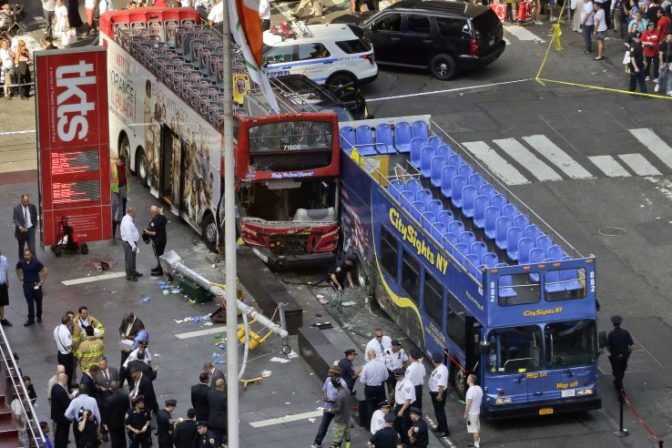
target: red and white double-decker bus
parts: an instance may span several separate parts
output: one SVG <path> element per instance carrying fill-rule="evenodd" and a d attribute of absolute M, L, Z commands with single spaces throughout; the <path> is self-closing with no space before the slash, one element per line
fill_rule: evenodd
<path fill-rule="evenodd" d="M 223 102 L 232 100 L 223 96 L 222 68 L 224 63 L 221 34 L 201 23 L 197 11 L 181 8 L 147 8 L 105 13 L 101 19 L 101 44 L 107 48 L 110 115 L 110 148 L 112 155 L 125 153 L 132 171 L 150 188 L 153 195 L 169 204 L 171 211 L 188 223 L 201 235 L 209 248 L 215 251 L 221 241 L 223 221 Z M 281 113 L 274 113 L 264 96 L 243 78 L 234 75 L 234 90 L 249 88 L 242 104 L 234 107 L 234 127 L 238 228 L 242 238 L 266 263 L 287 264 L 333 257 L 338 241 L 337 200 L 340 165 L 337 117 L 335 113 L 308 112 L 289 94 L 274 86 Z M 244 72 L 244 65 L 234 49 L 232 56 L 234 72 Z"/>

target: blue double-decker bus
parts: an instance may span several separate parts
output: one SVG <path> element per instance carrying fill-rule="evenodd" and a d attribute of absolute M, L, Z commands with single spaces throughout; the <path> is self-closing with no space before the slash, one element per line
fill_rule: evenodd
<path fill-rule="evenodd" d="M 463 396 L 467 373 L 476 373 L 484 390 L 483 413 L 489 418 L 551 414 L 601 408 L 597 390 L 596 265 L 594 256 L 584 257 L 486 171 L 426 115 L 340 123 L 342 155 L 341 212 L 344 252 L 358 254 L 357 274 L 360 284 L 367 287 L 381 307 L 425 353 L 444 353 L 454 387 Z"/>

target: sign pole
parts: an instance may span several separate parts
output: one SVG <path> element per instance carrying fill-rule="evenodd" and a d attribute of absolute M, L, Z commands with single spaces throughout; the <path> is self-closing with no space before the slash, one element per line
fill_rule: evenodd
<path fill-rule="evenodd" d="M 229 17 L 229 2 L 224 0 L 223 11 L 223 41 L 224 127 L 223 131 L 224 137 L 223 145 L 224 157 L 224 191 L 225 229 L 224 233 L 225 247 L 226 296 L 227 358 L 227 392 L 228 448 L 239 448 L 239 429 L 238 422 L 239 416 L 238 361 L 236 334 L 237 328 L 237 293 L 236 226 L 235 219 L 233 125 L 231 54 L 230 50 L 231 40 Z"/>

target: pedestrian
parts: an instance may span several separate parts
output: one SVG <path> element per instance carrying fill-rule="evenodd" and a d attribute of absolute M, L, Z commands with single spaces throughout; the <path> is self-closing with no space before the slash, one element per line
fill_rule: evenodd
<path fill-rule="evenodd" d="M 214 438 L 210 436 L 208 427 L 206 422 L 200 420 L 197 424 L 197 431 L 198 435 L 195 447 L 198 448 L 214 448 L 216 447 Z"/>
<path fill-rule="evenodd" d="M 94 379 L 99 372 L 99 367 L 97 364 L 93 364 L 86 370 L 82 371 L 82 376 L 80 380 L 80 387 L 85 385 L 86 392 L 90 397 L 97 398 L 97 389 L 96 384 Z"/>
<path fill-rule="evenodd" d="M 71 404 L 71 400 L 68 385 L 69 379 L 65 373 L 59 373 L 57 383 L 51 388 L 51 407 L 50 411 L 54 432 L 54 448 L 66 448 L 68 443 L 68 439 L 71 421 L 64 415 Z"/>
<path fill-rule="evenodd" d="M 467 383 L 469 387 L 466 393 L 466 400 L 464 413 L 463 417 L 467 426 L 467 432 L 473 436 L 473 446 L 476 448 L 480 448 L 480 412 L 483 396 L 483 390 L 477 383 L 477 376 L 474 374 L 468 374 Z"/>
<path fill-rule="evenodd" d="M 209 419 L 207 423 L 208 425 L 208 437 L 214 440 L 213 446 L 218 447 L 227 441 L 228 422 L 227 417 L 228 409 L 226 387 L 225 382 L 223 378 L 218 378 L 215 383 L 214 388 L 208 392 Z"/>
<path fill-rule="evenodd" d="M 594 8 L 592 0 L 584 0 L 581 12 L 581 19 L 582 33 L 584 41 L 584 51 L 587 55 L 592 52 L 592 44 L 591 37 L 593 33 L 594 25 Z"/>
<path fill-rule="evenodd" d="M 646 19 L 644 19 L 641 12 L 637 11 L 632 19 L 628 24 L 628 33 L 632 35 L 636 32 L 642 33 L 646 30 L 648 22 Z"/>
<path fill-rule="evenodd" d="M 15 53 L 15 64 L 19 87 L 19 93 L 22 100 L 27 100 L 30 98 L 30 94 L 32 82 L 30 67 L 32 64 L 32 58 L 28 49 L 25 41 L 21 39 L 18 42 L 18 47 Z M 34 229 L 32 235 L 32 242 L 33 248 L 32 252 L 34 252 Z M 31 215 L 31 222 L 26 224 L 32 223 L 33 225 L 37 223 L 37 218 L 33 221 Z M 28 232 L 26 233 L 30 233 L 30 228 L 27 228 Z M 30 238 L 28 242 L 30 249 Z"/>
<path fill-rule="evenodd" d="M 83 22 L 79 13 L 79 0 L 68 0 L 67 4 L 68 14 L 68 21 L 70 26 L 73 30 L 77 30 L 83 26 Z"/>
<path fill-rule="evenodd" d="M 49 427 L 47 422 L 45 421 L 41 421 L 39 422 L 40 428 L 44 436 L 44 448 L 53 448 L 53 445 L 51 439 L 49 435 Z"/>
<path fill-rule="evenodd" d="M 668 33 L 668 32 L 672 31 L 672 21 L 667 14 L 663 8 L 662 8 L 657 11 L 656 31 L 661 41 Z"/>
<path fill-rule="evenodd" d="M 151 376 L 147 374 L 137 367 L 131 367 L 131 375 L 133 379 L 133 388 L 129 395 L 131 399 L 138 397 L 143 397 L 143 408 L 148 412 L 153 412 L 155 415 L 158 411 L 158 406 Z"/>
<path fill-rule="evenodd" d="M 426 370 L 422 361 L 422 354 L 418 348 L 413 348 L 410 353 L 411 362 L 410 363 L 406 370 L 405 376 L 410 380 L 414 387 L 416 400 L 414 406 L 422 410 L 422 402 L 423 386 L 426 375 Z"/>
<path fill-rule="evenodd" d="M 405 371 L 402 367 L 393 371 L 397 381 L 395 388 L 394 401 L 395 405 L 393 411 L 397 418 L 395 421 L 395 428 L 405 443 L 409 443 L 408 436 L 408 431 L 411 425 L 410 418 L 410 408 L 416 401 L 415 389 L 412 382 L 405 376 Z"/>
<path fill-rule="evenodd" d="M 175 428 L 174 440 L 175 448 L 192 448 L 196 445 L 198 437 L 197 423 L 195 419 L 196 413 L 193 408 L 188 408 L 185 419 L 180 419 Z"/>
<path fill-rule="evenodd" d="M 134 223 L 134 219 L 136 215 L 136 208 L 130 205 L 120 224 L 120 235 L 124 249 L 125 259 L 125 263 L 126 279 L 130 281 L 136 281 L 142 274 L 137 272 L 136 267 L 136 256 L 139 251 L 137 244 L 140 237 L 138 230 Z"/>
<path fill-rule="evenodd" d="M 68 387 L 71 388 L 72 382 L 72 378 L 74 378 L 74 356 L 70 328 L 72 325 L 72 317 L 67 313 L 62 316 L 61 324 L 54 329 L 53 335 L 57 349 L 57 360 L 59 364 L 63 365 L 70 382 Z"/>
<path fill-rule="evenodd" d="M 224 18 L 224 9 L 223 11 L 224 5 L 222 0 L 215 0 L 215 4 L 212 7 L 207 17 L 208 23 L 211 27 L 213 27 L 217 29 L 221 29 Z"/>
<path fill-rule="evenodd" d="M 165 404 L 164 408 L 158 411 L 156 419 L 157 423 L 157 432 L 159 448 L 173 448 L 174 424 L 172 414 L 175 410 L 176 406 L 176 399 L 167 399 L 164 404 Z"/>
<path fill-rule="evenodd" d="M 218 379 L 222 379 L 224 382 L 224 386 L 226 389 L 226 379 L 224 373 L 219 369 L 215 368 L 212 362 L 206 362 L 203 366 L 203 371 L 209 375 L 210 383 L 210 388 L 214 388 L 215 384 Z"/>
<path fill-rule="evenodd" d="M 52 25 L 54 18 L 55 0 L 41 0 L 42 3 L 43 15 L 46 25 L 45 36 L 53 38 L 52 31 Z"/>
<path fill-rule="evenodd" d="M 339 361 L 338 366 L 341 370 L 343 380 L 346 382 L 347 388 L 352 395 L 354 390 L 355 381 L 358 375 L 354 366 L 354 361 L 357 354 L 354 349 L 349 349 L 344 352 L 345 357 Z"/>
<path fill-rule="evenodd" d="M 259 15 L 261 20 L 262 26 L 262 31 L 268 31 L 271 27 L 271 9 L 270 0 L 259 0 Z"/>
<path fill-rule="evenodd" d="M 151 421 L 150 412 L 145 409 L 144 397 L 140 395 L 132 398 L 133 408 L 126 414 L 125 425 L 130 443 L 128 448 L 150 448 L 152 444 L 150 427 Z"/>
<path fill-rule="evenodd" d="M 637 31 L 632 34 L 632 41 L 630 45 L 630 62 L 629 67 L 630 71 L 629 90 L 630 91 L 635 93 L 637 85 L 639 85 L 641 93 L 647 93 L 647 90 L 645 82 L 644 63 L 644 57 L 643 48 L 640 40 L 641 36 L 640 32 Z"/>
<path fill-rule="evenodd" d="M 112 203 L 112 226 L 113 240 L 115 237 L 116 231 L 116 227 L 119 226 L 123 218 L 126 214 L 127 194 L 130 189 L 127 180 L 128 169 L 126 163 L 126 154 L 122 154 L 110 165 L 111 185 L 110 183 Z"/>
<path fill-rule="evenodd" d="M 393 413 L 389 413 L 384 416 L 385 426 L 373 435 L 367 444 L 368 448 L 403 448 L 404 445 L 397 432 L 394 428 L 394 424 L 397 419 Z"/>
<path fill-rule="evenodd" d="M 12 79 L 14 75 L 14 55 L 11 49 L 10 50 L 9 40 L 4 38 L 0 40 L 0 57 L 3 80 L 3 91 L 5 99 L 12 100 L 11 88 L 12 84 Z"/>
<path fill-rule="evenodd" d="M 80 410 L 85 409 L 91 411 L 97 421 L 101 421 L 100 412 L 95 398 L 87 393 L 87 386 L 84 384 L 80 384 L 78 389 L 80 393 L 70 403 L 65 412 L 65 416 L 69 419 L 70 422 L 79 422 Z M 75 442 L 79 444 L 80 432 L 76 429 L 72 429 L 75 436 Z"/>
<path fill-rule="evenodd" d="M 199 376 L 199 383 L 191 387 L 191 403 L 195 413 L 195 418 L 198 420 L 207 421 L 209 415 L 208 398 L 208 394 L 210 390 L 209 384 L 209 375 L 205 372 L 201 372 Z"/>
<path fill-rule="evenodd" d="M 35 404 L 37 400 L 37 395 L 34 386 L 30 377 L 28 376 L 23 376 L 22 379 L 28 396 L 30 400 L 31 404 Z"/>
<path fill-rule="evenodd" d="M 127 448 L 125 430 L 125 419 L 130 407 L 129 398 L 128 394 L 120 388 L 120 382 L 116 379 L 110 380 L 110 394 L 105 398 L 104 422 L 106 428 L 109 433 L 111 448 Z"/>
<path fill-rule="evenodd" d="M 634 342 L 629 332 L 621 327 L 622 321 L 622 316 L 615 315 L 610 318 L 614 328 L 608 335 L 607 340 L 607 346 L 609 353 L 609 358 L 612 368 L 612 374 L 614 378 L 613 383 L 616 390 L 619 395 L 624 391 L 623 382 L 624 376 L 627 369 L 627 364 L 629 357 L 633 350 L 634 346 Z"/>
<path fill-rule="evenodd" d="M 435 353 L 432 358 L 434 368 L 428 381 L 429 392 L 433 407 L 437 423 L 437 427 L 436 436 L 440 438 L 448 436 L 450 432 L 448 428 L 445 410 L 447 389 L 449 376 L 449 372 L 446 366 L 443 362 L 443 354 Z"/>
<path fill-rule="evenodd" d="M 368 422 L 370 422 L 371 417 L 378 407 L 378 403 L 382 402 L 386 398 L 385 385 L 389 375 L 382 356 L 377 356 L 373 349 L 367 352 L 368 363 L 362 369 L 359 377 L 359 381 L 364 384 L 364 392 L 367 405 L 367 414 L 364 426 L 368 426 Z"/>
<path fill-rule="evenodd" d="M 617 35 L 622 39 L 624 38 L 626 26 L 626 19 L 623 8 L 623 3 L 627 0 L 614 0 L 611 7 L 613 16 L 613 20 L 614 30 Z"/>
<path fill-rule="evenodd" d="M 7 327 L 12 326 L 11 322 L 5 318 L 4 307 L 9 305 L 9 298 L 8 289 L 9 285 L 8 272 L 9 264 L 7 258 L 0 251 L 0 325 Z"/>
<path fill-rule="evenodd" d="M 645 64 L 644 71 L 646 76 L 645 81 L 653 80 L 654 83 L 658 83 L 659 71 L 659 42 L 660 38 L 653 22 L 649 22 L 647 25 L 647 30 L 641 35 L 641 39 L 645 60 Z M 653 78 L 650 77 L 653 73 Z M 653 72 L 651 69 L 653 66 Z"/>
<path fill-rule="evenodd" d="M 144 324 L 132 311 L 125 314 L 119 327 L 121 357 L 120 370 L 131 352 L 134 340 L 140 331 L 145 329 Z M 120 384 L 123 385 L 123 379 Z"/>
<path fill-rule="evenodd" d="M 29 249 L 25 249 L 23 255 L 23 260 L 16 264 L 16 275 L 23 284 L 23 290 L 28 308 L 28 318 L 24 325 L 29 326 L 34 325 L 36 316 L 38 324 L 42 322 L 42 312 L 43 284 L 46 280 L 48 273 L 48 269 L 40 261 L 33 257 L 32 253 Z"/>
<path fill-rule="evenodd" d="M 59 373 L 65 373 L 65 367 L 60 364 L 56 366 L 56 372 L 53 376 L 49 378 L 47 385 L 47 399 L 49 407 L 51 407 L 52 400 L 51 393 L 53 386 L 57 384 L 58 378 Z"/>
<path fill-rule="evenodd" d="M 659 45 L 659 83 L 653 88 L 657 92 L 661 90 L 669 96 L 672 96 L 672 29 L 666 33 L 665 40 Z"/>
<path fill-rule="evenodd" d="M 73 336 L 72 334 L 73 347 L 77 350 L 82 341 L 88 338 L 95 338 L 104 336 L 105 330 L 103 324 L 93 316 L 89 314 L 88 306 L 80 306 L 78 309 L 78 313 L 73 321 Z M 95 336 L 88 336 L 86 333 L 89 326 L 93 331 Z"/>
<path fill-rule="evenodd" d="M 378 408 L 373 414 L 371 418 L 370 428 L 370 432 L 373 436 L 381 429 L 385 426 L 385 416 L 389 414 L 391 408 L 390 404 L 388 400 L 385 400 L 378 403 Z"/>
<path fill-rule="evenodd" d="M 343 388 L 342 384 L 339 378 L 333 376 L 332 381 L 332 385 L 337 391 L 337 392 L 334 402 L 334 407 L 329 411 L 334 414 L 332 427 L 333 439 L 332 447 L 336 447 L 340 448 L 345 441 L 346 448 L 350 446 L 350 440 L 351 436 L 350 431 L 350 394 L 347 389 Z"/>
<path fill-rule="evenodd" d="M 398 368 L 405 368 L 408 357 L 399 340 L 393 339 L 391 342 L 391 346 L 385 352 L 385 360 L 389 375 L 387 383 L 388 387 L 388 394 L 393 394 L 394 388 L 396 381 L 392 372 Z"/>
<path fill-rule="evenodd" d="M 34 204 L 30 203 L 30 199 L 29 195 L 25 194 L 21 196 L 21 203 L 13 208 L 13 221 L 15 228 L 15 237 L 18 242 L 18 260 L 22 260 L 25 246 L 27 245 L 32 254 L 35 254 L 35 232 L 38 221 L 37 210 Z"/>
<path fill-rule="evenodd" d="M 354 254 L 348 254 L 343 261 L 335 266 L 329 273 L 329 282 L 333 290 L 337 292 L 344 291 L 346 284 L 346 280 L 349 286 L 354 289 L 356 287 L 352 277 L 352 271 L 354 270 L 356 257 Z"/>
<path fill-rule="evenodd" d="M 333 409 L 338 390 L 332 385 L 332 378 L 337 378 L 340 380 L 342 387 L 347 389 L 347 384 L 342 377 L 342 370 L 338 367 L 331 367 L 328 372 L 328 375 L 322 387 L 324 406 L 319 428 L 311 448 L 320 448 L 328 430 L 330 424 L 334 416 Z"/>
<path fill-rule="evenodd" d="M 595 11 L 594 18 L 593 17 L 594 22 L 595 38 L 597 42 L 597 55 L 593 60 L 599 61 L 604 59 L 605 43 L 606 34 L 607 28 L 607 24 L 604 7 L 604 3 L 598 2 L 596 1 L 594 4 Z"/>
<path fill-rule="evenodd" d="M 85 12 L 87 25 L 87 37 L 94 31 L 94 15 L 96 7 L 96 0 L 85 0 L 84 5 Z"/>
<path fill-rule="evenodd" d="M 373 332 L 373 337 L 367 344 L 365 350 L 366 355 L 371 351 L 375 351 L 374 352 L 377 357 L 383 358 L 387 350 L 391 349 L 392 341 L 389 336 L 384 335 L 382 328 L 375 328 Z M 367 358 L 367 363 L 369 360 Z"/>
<path fill-rule="evenodd" d="M 106 422 L 106 399 L 111 393 L 111 380 L 118 380 L 119 373 L 117 369 L 109 366 L 107 358 L 103 356 L 99 362 L 99 372 L 94 377 L 97 395 L 96 396 L 103 421 Z M 103 441 L 107 442 L 109 431 L 105 423 L 100 425 L 101 434 Z"/>
<path fill-rule="evenodd" d="M 427 424 L 422 417 L 422 410 L 416 407 L 412 407 L 410 411 L 410 416 L 412 424 L 409 430 L 408 435 L 411 448 L 427 448 L 429 444 L 429 437 Z"/>
<path fill-rule="evenodd" d="M 80 409 L 78 413 L 78 420 L 76 425 L 77 431 L 79 434 L 79 440 L 77 446 L 79 448 L 97 448 L 99 445 L 98 435 L 99 429 L 98 421 L 94 417 L 92 412 L 87 409 Z"/>
<path fill-rule="evenodd" d="M 147 228 L 143 232 L 143 238 L 146 234 L 151 241 L 154 253 L 157 260 L 157 266 L 151 270 L 151 276 L 162 276 L 163 273 L 159 257 L 163 255 L 167 241 L 167 236 L 166 229 L 167 219 L 163 214 L 163 209 L 154 205 L 150 207 L 149 211 L 151 218 Z"/>

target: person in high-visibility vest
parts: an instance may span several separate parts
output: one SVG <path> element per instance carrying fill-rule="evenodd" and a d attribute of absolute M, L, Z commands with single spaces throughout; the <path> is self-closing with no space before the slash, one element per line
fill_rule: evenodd
<path fill-rule="evenodd" d="M 82 340 L 77 349 L 74 355 L 79 359 L 81 372 L 88 372 L 91 366 L 100 364 L 101 359 L 104 355 L 104 345 L 103 338 L 100 334 L 99 330 L 95 329 L 91 326 L 87 326 L 85 330 L 86 338 Z"/>
<path fill-rule="evenodd" d="M 130 186 L 127 182 L 127 169 L 125 155 L 121 154 L 111 165 L 110 185 L 112 196 L 112 227 L 113 239 L 115 238 L 116 230 L 126 212 L 127 194 L 130 190 Z"/>

